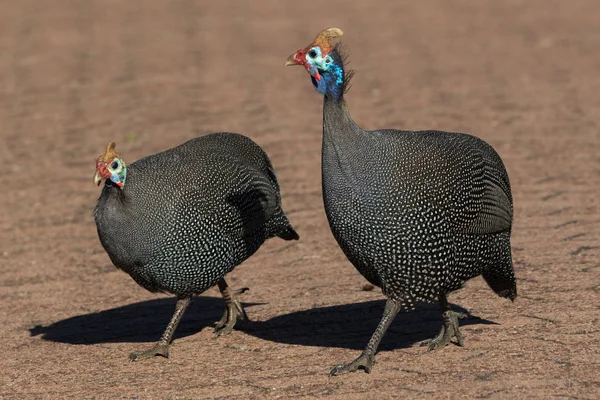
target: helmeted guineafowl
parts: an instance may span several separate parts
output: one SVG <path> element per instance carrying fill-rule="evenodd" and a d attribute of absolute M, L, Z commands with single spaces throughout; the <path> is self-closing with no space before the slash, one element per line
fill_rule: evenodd
<path fill-rule="evenodd" d="M 380 340 L 401 308 L 411 309 L 417 303 L 439 300 L 443 318 L 443 327 L 439 335 L 429 342 L 429 350 L 444 346 L 454 337 L 463 345 L 457 320 L 465 315 L 450 310 L 446 294 L 459 288 L 469 279 L 481 274 L 497 295 L 514 300 L 517 294 L 511 255 L 510 238 L 513 215 L 512 199 L 508 176 L 501 159 L 490 145 L 471 135 L 438 131 L 362 130 L 351 117 L 343 97 L 353 72 L 344 70 L 345 54 L 339 44 L 332 48 L 330 41 L 342 35 L 342 30 L 331 28 L 321 32 L 311 44 L 291 55 L 285 65 L 301 65 L 306 68 L 317 91 L 324 95 L 323 119 L 322 180 L 325 210 L 333 235 L 349 260 L 368 281 L 381 288 L 387 299 L 382 319 L 362 354 L 353 362 L 337 365 L 331 372 L 331 376 L 361 369 L 370 372 Z"/>
<path fill-rule="evenodd" d="M 139 285 L 152 292 L 167 292 L 177 296 L 176 311 L 158 343 L 148 350 L 132 353 L 129 359 L 138 360 L 156 355 L 168 356 L 168 349 L 174 332 L 193 295 L 199 294 L 217 284 L 226 304 L 225 313 L 214 329 L 217 335 L 231 331 L 238 319 L 245 319 L 246 315 L 236 295 L 248 289 L 233 292 L 224 280 L 224 276 L 249 257 L 269 238 L 277 236 L 286 240 L 297 240 L 298 236 L 282 210 L 278 182 L 269 158 L 259 146 L 247 137 L 232 133 L 215 133 L 193 139 L 177 147 L 141 159 L 127 166 L 115 151 L 115 142 L 108 143 L 105 154 L 97 159 L 94 181 L 98 185 L 105 179 L 105 185 L 96 206 L 94 214 L 100 241 L 116 267 L 128 273 Z"/>

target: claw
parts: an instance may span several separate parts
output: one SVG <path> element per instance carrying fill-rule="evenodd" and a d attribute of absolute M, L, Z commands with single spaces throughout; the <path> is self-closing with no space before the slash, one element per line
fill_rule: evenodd
<path fill-rule="evenodd" d="M 245 287 L 230 293 L 230 300 L 226 302 L 226 309 L 220 321 L 216 325 L 214 329 L 215 337 L 230 333 L 238 320 L 247 321 L 248 317 L 240 302 L 237 298 L 237 296 L 244 293 L 250 289 Z"/>
<path fill-rule="evenodd" d="M 157 356 L 161 356 L 167 358 L 169 357 L 169 344 L 164 344 L 159 343 L 151 348 L 143 351 L 132 352 L 129 356 L 130 361 L 139 361 Z"/>
<path fill-rule="evenodd" d="M 421 346 L 427 346 L 427 352 L 444 347 L 450 343 L 452 338 L 456 336 L 456 344 L 460 346 L 464 344 L 462 335 L 459 329 L 459 319 L 463 319 L 468 316 L 466 314 L 448 310 L 443 313 L 443 325 L 439 334 L 435 338 L 421 342 Z"/>
<path fill-rule="evenodd" d="M 330 371 L 329 376 L 336 376 L 356 371 L 360 369 L 364 369 L 366 373 L 370 373 L 374 362 L 374 354 L 368 354 L 363 352 L 358 358 L 351 362 L 346 364 L 339 364 Z"/>

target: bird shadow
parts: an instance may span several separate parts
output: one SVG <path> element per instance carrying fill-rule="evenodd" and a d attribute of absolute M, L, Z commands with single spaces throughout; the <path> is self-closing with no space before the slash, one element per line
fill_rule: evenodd
<path fill-rule="evenodd" d="M 360 350 L 364 348 L 375 330 L 382 316 L 385 304 L 384 299 L 359 303 L 315 308 L 277 316 L 263 322 L 257 321 L 246 322 L 240 329 L 250 335 L 274 342 L 306 346 L 333 347 Z M 390 350 L 409 347 L 414 344 L 432 338 L 438 334 L 443 323 L 438 305 L 422 305 L 414 311 L 399 313 L 391 325 L 379 346 L 379 350 Z M 468 314 L 465 319 L 460 320 L 460 327 L 474 325 L 491 325 L 497 323 L 468 313 L 464 308 L 451 304 L 452 310 Z M 468 329 L 472 332 L 481 333 L 482 329 Z"/>
<path fill-rule="evenodd" d="M 235 329 L 264 340 L 281 343 L 308 346 L 345 348 L 358 350 L 363 349 L 376 327 L 383 313 L 385 300 L 379 300 L 360 303 L 313 308 L 277 316 L 265 321 L 252 321 L 238 322 Z M 73 344 L 88 344 L 156 341 L 165 329 L 175 309 L 175 298 L 164 298 L 135 303 L 107 310 L 75 316 L 58 321 L 46 326 L 38 325 L 29 329 L 31 336 L 41 336 L 43 340 Z M 441 329 L 441 315 L 437 306 L 425 305 L 414 311 L 399 314 L 392 323 L 378 349 L 387 350 L 409 347 L 417 342 L 434 337 Z M 223 298 L 200 296 L 193 299 L 174 334 L 174 339 L 193 335 L 205 328 L 214 326 L 224 311 Z M 498 324 L 469 314 L 461 307 L 452 304 L 452 310 L 467 313 L 467 317 L 459 322 L 461 326 Z M 245 308 L 265 303 L 242 303 Z"/>
<path fill-rule="evenodd" d="M 128 342 L 150 342 L 158 340 L 174 313 L 176 300 L 172 298 L 164 298 L 129 304 L 124 306 L 102 311 L 75 316 L 55 322 L 47 326 L 38 325 L 29 329 L 31 337 L 41 335 L 42 339 L 55 342 L 74 344 L 90 344 Z M 221 317 L 224 311 L 224 300 L 219 297 L 200 296 L 193 299 L 189 307 L 184 314 L 174 335 L 174 339 L 180 338 L 196 334 L 206 327 L 213 326 Z M 263 303 L 243 303 L 244 308 Z"/>

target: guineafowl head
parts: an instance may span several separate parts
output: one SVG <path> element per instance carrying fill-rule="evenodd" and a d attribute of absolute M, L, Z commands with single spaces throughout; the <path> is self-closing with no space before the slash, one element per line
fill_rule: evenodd
<path fill-rule="evenodd" d="M 126 164 L 115 151 L 116 143 L 111 141 L 107 146 L 104 154 L 98 157 L 96 164 L 96 171 L 94 177 L 94 183 L 99 186 L 102 181 L 105 180 L 108 186 L 115 185 L 122 189 L 124 188 L 126 177 Z"/>
<path fill-rule="evenodd" d="M 340 44 L 332 46 L 331 40 L 342 36 L 343 32 L 338 28 L 330 28 L 321 32 L 310 45 L 297 51 L 288 57 L 285 64 L 286 66 L 297 65 L 303 65 L 311 77 L 312 82 L 316 90 L 320 93 L 337 101 L 341 99 L 344 93 L 349 87 L 349 82 L 353 72 L 344 70 L 346 54 Z"/>

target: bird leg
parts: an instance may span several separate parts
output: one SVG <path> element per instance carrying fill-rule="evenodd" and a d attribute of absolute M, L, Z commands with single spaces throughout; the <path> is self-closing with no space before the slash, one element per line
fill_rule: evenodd
<path fill-rule="evenodd" d="M 382 318 L 366 347 L 358 358 L 351 362 L 346 364 L 339 364 L 332 369 L 329 376 L 334 376 L 356 371 L 360 369 L 364 369 L 366 373 L 370 373 L 372 366 L 374 362 L 375 354 L 382 338 L 393 320 L 400 310 L 401 304 L 389 298 L 386 303 Z"/>
<path fill-rule="evenodd" d="M 172 340 L 173 335 L 185 311 L 191 302 L 191 296 L 186 297 L 179 297 L 176 304 L 175 311 L 170 321 L 157 344 L 151 348 L 146 350 L 131 353 L 129 357 L 131 361 L 138 361 L 159 355 L 168 358 L 169 356 L 169 346 Z"/>
<path fill-rule="evenodd" d="M 224 279 L 221 279 L 218 283 L 218 287 L 225 301 L 226 308 L 222 318 L 216 325 L 214 330 L 216 338 L 220 335 L 230 333 L 238 320 L 249 320 L 246 313 L 237 297 L 239 295 L 249 290 L 249 288 L 243 288 L 238 290 L 232 291 L 229 287 Z"/>
<path fill-rule="evenodd" d="M 428 345 L 427 351 L 434 350 L 445 346 L 450 343 L 452 338 L 456 336 L 456 344 L 463 347 L 463 340 L 462 335 L 459 329 L 459 319 L 467 318 L 466 314 L 453 311 L 449 307 L 446 294 L 440 294 L 439 299 L 440 309 L 442 313 L 443 325 L 439 334 L 434 338 L 421 343 L 422 346 Z"/>

